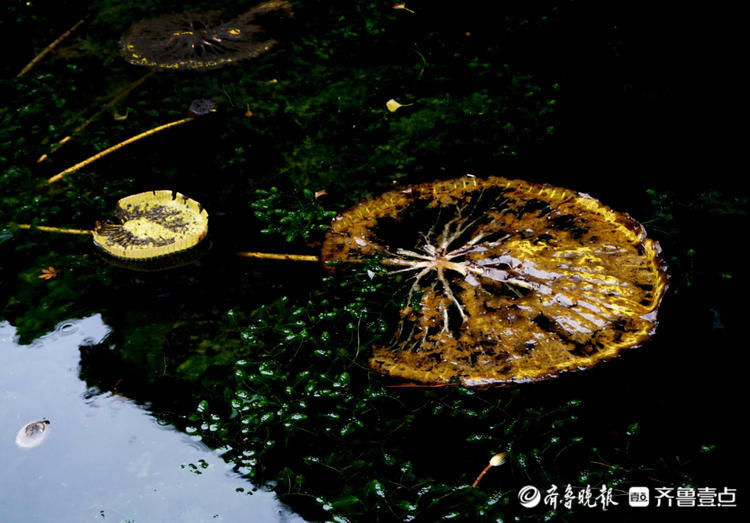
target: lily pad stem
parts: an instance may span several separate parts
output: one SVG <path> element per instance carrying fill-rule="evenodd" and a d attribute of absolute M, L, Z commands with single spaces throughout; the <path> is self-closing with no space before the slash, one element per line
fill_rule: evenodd
<path fill-rule="evenodd" d="M 33 226 L 30 224 L 17 224 L 18 229 L 30 230 L 32 229 L 47 232 L 59 233 L 64 234 L 87 235 L 92 234 L 92 231 L 88 230 L 47 226 L 37 225 L 39 226 Z"/>
<path fill-rule="evenodd" d="M 47 183 L 52 184 L 61 180 L 66 175 L 76 171 L 111 153 L 139 140 L 152 135 L 169 128 L 193 121 L 196 118 L 192 116 L 165 124 L 139 134 L 130 138 L 92 156 L 87 159 L 64 170 L 48 179 Z"/>
<path fill-rule="evenodd" d="M 320 260 L 319 256 L 313 255 L 284 254 L 256 252 L 238 252 L 237 255 L 243 257 L 258 259 L 264 259 L 279 260 L 294 261 L 315 262 L 319 262 Z"/>
<path fill-rule="evenodd" d="M 24 75 L 30 70 L 50 52 L 72 33 L 81 25 L 85 22 L 85 18 L 82 18 L 68 30 L 61 35 L 59 37 L 46 47 L 27 64 L 16 76 L 18 79 Z"/>

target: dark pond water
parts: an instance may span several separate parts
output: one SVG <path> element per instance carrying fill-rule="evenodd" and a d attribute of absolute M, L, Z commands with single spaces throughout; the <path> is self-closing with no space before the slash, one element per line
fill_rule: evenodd
<path fill-rule="evenodd" d="M 0 521 L 492 521 L 556 519 L 601 521 L 601 509 L 521 508 L 517 493 L 523 485 L 614 488 L 610 517 L 627 520 L 735 518 L 746 503 L 745 373 L 747 265 L 739 253 L 747 224 L 748 192 L 737 184 L 737 136 L 726 123 L 737 112 L 729 88 L 733 43 L 711 35 L 716 23 L 707 13 L 631 1 L 608 9 L 571 0 L 503 3 L 491 17 L 484 2 L 339 2 L 293 1 L 294 17 L 278 16 L 267 23 L 278 45 L 254 60 L 212 71 L 158 72 L 112 107 L 105 105 L 115 94 L 148 72 L 121 59 L 117 42 L 133 22 L 165 13 L 219 9 L 230 19 L 241 9 L 231 1 L 56 2 L 10 1 L 0 23 L 5 58 L 0 70 Z M 237 250 L 317 254 L 332 215 L 391 188 L 468 174 L 528 179 L 583 191 L 636 218 L 662 246 L 671 277 L 654 339 L 611 363 L 545 383 L 494 390 L 397 388 L 367 367 L 370 350 L 393 333 L 394 310 L 383 311 L 403 297 L 366 272 L 333 278 L 317 264 L 272 263 L 238 258 Z M 84 228 L 111 217 L 116 201 L 125 195 L 161 188 L 177 190 L 201 202 L 210 211 L 209 249 L 193 264 L 161 272 L 141 272 L 110 264 L 87 238 L 22 230 L 15 223 Z M 637 486 L 736 489 L 739 508 L 663 509 L 639 513 L 628 505 L 628 489 Z M 44 180 L 89 156 L 138 133 L 182 118 L 193 99 L 215 101 L 217 112 L 133 144 L 49 187 Z M 22 77 L 15 77 L 32 56 L 86 15 L 85 24 Z M 26 423 L 49 419 L 43 443 L 22 449 L 13 440 Z M 36 159 L 102 107 L 103 113 L 43 163 Z M 489 470 L 477 490 L 469 487 L 492 455 L 507 452 L 505 465 Z M 405 105 L 393 113 L 386 104 L 392 98 Z M 56 277 L 39 279 L 52 266 Z"/>

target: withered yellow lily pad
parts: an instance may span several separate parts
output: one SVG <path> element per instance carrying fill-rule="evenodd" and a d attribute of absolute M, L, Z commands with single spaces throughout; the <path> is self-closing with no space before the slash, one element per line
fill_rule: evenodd
<path fill-rule="evenodd" d="M 272 48 L 277 42 L 272 39 L 262 37 L 263 29 L 254 22 L 255 18 L 277 10 L 291 15 L 291 6 L 286 0 L 269 0 L 258 5 L 241 15 L 227 22 L 221 23 L 221 12 L 167 14 L 153 19 L 142 20 L 133 24 L 121 39 L 121 54 L 128 62 L 158 70 L 203 70 L 219 68 L 243 60 L 257 57 Z"/>
<path fill-rule="evenodd" d="M 656 329 L 658 309 L 667 287 L 667 274 L 658 243 L 646 237 L 644 228 L 625 213 L 615 211 L 590 196 L 567 189 L 504 178 L 465 178 L 411 186 L 362 202 L 335 219 L 322 248 L 322 260 L 353 262 L 378 255 L 391 272 L 409 276 L 404 290 L 406 306 L 400 311 L 400 323 L 391 345 L 374 347 L 370 364 L 376 371 L 390 376 L 426 384 L 460 383 L 466 386 L 479 387 L 542 380 L 563 372 L 588 368 L 648 339 Z"/>
<path fill-rule="evenodd" d="M 94 243 L 113 257 L 130 260 L 146 260 L 171 255 L 193 248 L 205 238 L 208 230 L 208 213 L 198 202 L 179 193 L 168 190 L 157 190 L 132 195 L 119 200 L 115 213 L 117 223 L 98 222 L 92 233 Z"/>

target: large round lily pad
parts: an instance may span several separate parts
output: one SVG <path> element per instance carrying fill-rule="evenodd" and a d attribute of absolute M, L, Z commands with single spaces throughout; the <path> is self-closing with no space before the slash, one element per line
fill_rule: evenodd
<path fill-rule="evenodd" d="M 146 260 L 171 255 L 193 248 L 205 238 L 208 230 L 208 213 L 198 202 L 179 193 L 168 190 L 157 190 L 132 195 L 119 200 L 115 214 L 117 222 L 98 222 L 92 233 L 95 244 L 113 257 L 130 260 Z"/>
<path fill-rule="evenodd" d="M 411 186 L 363 202 L 335 218 L 321 251 L 323 261 L 355 262 L 376 255 L 393 272 L 409 276 L 404 289 L 405 303 L 392 345 L 375 347 L 369 365 L 382 374 L 427 384 L 460 383 L 471 387 L 541 380 L 568 371 L 591 367 L 647 340 L 655 330 L 659 305 L 667 287 L 667 274 L 658 243 L 646 237 L 645 229 L 625 213 L 615 211 L 590 196 L 559 187 L 498 178 L 465 178 Z"/>

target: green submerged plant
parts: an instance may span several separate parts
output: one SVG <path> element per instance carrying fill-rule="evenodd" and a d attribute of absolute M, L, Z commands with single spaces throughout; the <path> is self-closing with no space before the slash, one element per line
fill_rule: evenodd
<path fill-rule="evenodd" d="M 309 241 L 327 230 L 330 222 L 336 215 L 335 211 L 327 210 L 316 200 L 314 191 L 307 188 L 303 189 L 301 197 L 295 197 L 284 193 L 274 186 L 267 190 L 263 189 L 256 190 L 255 199 L 251 204 L 255 217 L 265 227 L 259 231 L 263 234 L 282 236 L 286 242 Z"/>
<path fill-rule="evenodd" d="M 515 498 L 518 485 L 530 483 L 608 484 L 621 497 L 630 482 L 658 474 L 660 480 L 673 479 L 678 470 L 666 462 L 655 471 L 641 463 L 629 447 L 638 436 L 637 423 L 609 446 L 590 443 L 602 437 L 589 428 L 582 400 L 544 397 L 544 391 L 475 391 L 463 388 L 417 391 L 388 387 L 366 367 L 370 346 L 387 340 L 391 320 L 384 315 L 384 306 L 393 300 L 392 286 L 372 275 L 384 270 L 375 258 L 346 278 L 326 276 L 321 286 L 302 299 L 281 298 L 254 311 L 242 337 L 246 349 L 227 388 L 228 403 L 202 400 L 186 431 L 227 452 L 222 456 L 256 484 L 274 489 L 283 501 L 313 520 L 358 521 L 365 517 L 383 521 L 494 520 L 515 516 L 538 517 L 520 512 Z M 508 465 L 487 477 L 479 488 L 471 488 L 478 467 L 498 451 L 507 452 Z"/>

